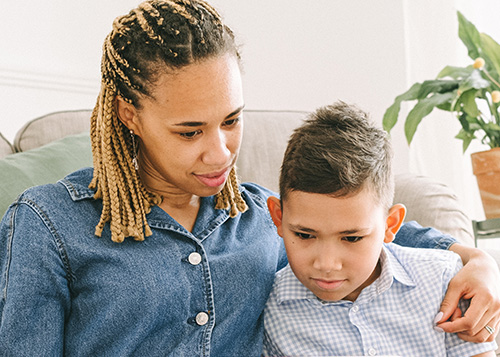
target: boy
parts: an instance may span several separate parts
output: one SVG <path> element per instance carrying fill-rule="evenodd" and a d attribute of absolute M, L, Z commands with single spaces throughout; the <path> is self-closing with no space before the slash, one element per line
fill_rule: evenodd
<path fill-rule="evenodd" d="M 280 199 L 273 197 L 268 198 L 268 207 L 279 234 L 283 238 L 290 264 L 278 273 L 265 312 L 264 356 L 318 356 L 389 355 L 412 356 L 494 356 L 495 342 L 476 344 L 463 341 L 454 334 L 445 333 L 434 328 L 434 318 L 438 312 L 449 282 L 462 266 L 458 256 L 448 251 L 410 249 L 390 244 L 403 222 L 406 208 L 400 204 L 392 205 L 394 186 L 391 167 L 392 151 L 386 133 L 370 124 L 365 113 L 342 102 L 317 110 L 308 121 L 292 135 L 285 153 L 280 178 Z"/>

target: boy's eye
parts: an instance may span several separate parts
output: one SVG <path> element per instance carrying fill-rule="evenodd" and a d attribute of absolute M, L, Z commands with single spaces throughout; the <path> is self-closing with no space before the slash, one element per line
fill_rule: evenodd
<path fill-rule="evenodd" d="M 191 139 L 200 134 L 201 134 L 202 131 L 200 130 L 196 130 L 196 131 L 181 133 L 179 133 L 180 136 L 189 139 Z"/>
<path fill-rule="evenodd" d="M 353 243 L 357 242 L 363 239 L 363 237 L 359 236 L 345 236 L 347 237 L 343 237 L 342 239 L 348 242 Z"/>
<path fill-rule="evenodd" d="M 295 235 L 299 238 L 303 240 L 311 239 L 315 237 L 314 236 L 308 233 L 295 232 Z"/>

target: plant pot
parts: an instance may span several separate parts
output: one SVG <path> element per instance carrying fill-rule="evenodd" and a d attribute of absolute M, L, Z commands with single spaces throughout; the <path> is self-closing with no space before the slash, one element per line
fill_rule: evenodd
<path fill-rule="evenodd" d="M 472 166 L 473 172 L 476 177 L 479 189 L 483 207 L 487 219 L 496 218 L 500 218 L 500 148 L 494 148 L 489 150 L 471 154 Z"/>

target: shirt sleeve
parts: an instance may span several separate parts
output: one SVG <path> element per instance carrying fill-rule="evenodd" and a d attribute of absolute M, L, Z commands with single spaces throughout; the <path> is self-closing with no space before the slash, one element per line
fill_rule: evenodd
<path fill-rule="evenodd" d="M 423 248 L 442 249 L 447 250 L 453 244 L 457 242 L 457 240 L 448 235 L 444 234 L 433 228 L 424 228 L 414 221 L 411 221 L 403 224 L 396 235 L 394 243 L 399 244 L 397 245 L 418 248 Z"/>
<path fill-rule="evenodd" d="M 57 243 L 55 230 L 51 223 L 43 213 L 36 210 L 36 204 L 19 203 L 12 205 L 0 224 L 0 266 L 1 270 L 0 281 L 1 294 L 0 299 L 0 350 L 8 356 L 30 356 L 37 355 L 52 356 L 63 355 L 64 335 L 64 322 L 70 308 L 70 295 L 68 286 L 67 271 L 60 247 Z"/>
<path fill-rule="evenodd" d="M 273 357 L 284 356 L 284 355 L 277 346 L 267 332 L 266 330 L 264 333 L 263 347 L 263 351 L 262 356 L 265 357 Z"/>

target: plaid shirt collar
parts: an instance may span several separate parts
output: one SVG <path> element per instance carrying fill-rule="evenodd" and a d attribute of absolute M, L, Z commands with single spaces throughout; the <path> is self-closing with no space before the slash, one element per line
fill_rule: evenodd
<path fill-rule="evenodd" d="M 361 304 L 368 303 L 376 297 L 389 289 L 395 280 L 409 288 L 415 287 L 415 283 L 408 274 L 406 270 L 392 254 L 391 252 L 386 249 L 384 244 L 380 257 L 381 269 L 381 274 L 372 284 L 364 289 L 356 300 L 357 304 Z M 294 300 L 310 300 L 316 303 L 320 306 L 329 304 L 342 305 L 352 304 L 352 301 L 343 300 L 331 302 L 327 302 L 319 299 L 296 278 L 289 265 L 277 273 L 275 285 L 279 283 L 277 293 L 277 302 L 280 304 L 285 301 Z"/>

